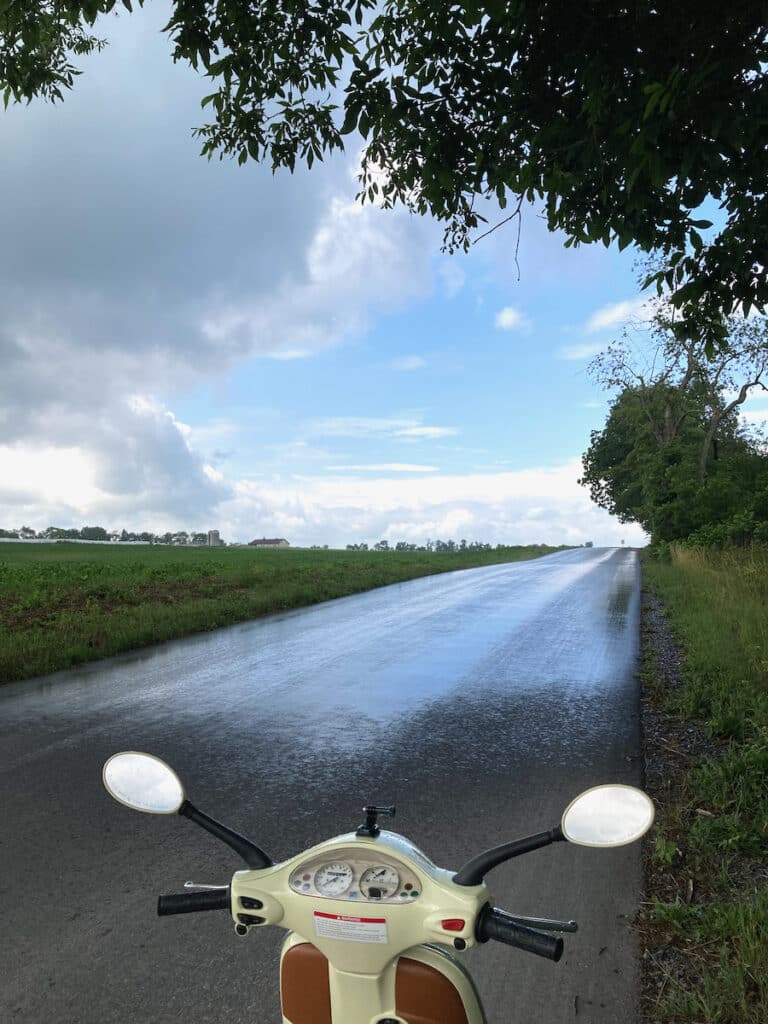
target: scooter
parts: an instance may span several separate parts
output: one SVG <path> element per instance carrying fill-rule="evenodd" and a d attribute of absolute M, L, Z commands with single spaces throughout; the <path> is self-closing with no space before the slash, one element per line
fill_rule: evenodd
<path fill-rule="evenodd" d="M 600 785 L 583 792 L 568 805 L 558 826 L 480 853 L 456 872 L 438 867 L 405 837 L 379 828 L 378 817 L 395 815 L 395 807 L 365 806 L 365 821 L 353 832 L 332 838 L 276 865 L 258 845 L 192 806 L 176 773 L 161 759 L 145 753 L 125 752 L 111 756 L 102 768 L 105 788 L 116 801 L 141 812 L 183 815 L 227 844 L 241 856 L 248 868 L 236 872 L 227 886 L 184 886 L 198 890 L 158 897 L 159 916 L 214 910 L 230 912 L 237 935 L 245 936 L 253 929 L 276 924 L 287 930 L 280 961 L 282 1024 L 486 1024 L 482 1003 L 469 974 L 452 954 L 492 939 L 557 962 L 563 953 L 563 938 L 550 933 L 576 932 L 577 922 L 524 917 L 493 907 L 484 879 L 491 869 L 510 859 L 561 840 L 592 847 L 618 847 L 639 839 L 653 824 L 654 805 L 643 791 L 624 785 Z"/>

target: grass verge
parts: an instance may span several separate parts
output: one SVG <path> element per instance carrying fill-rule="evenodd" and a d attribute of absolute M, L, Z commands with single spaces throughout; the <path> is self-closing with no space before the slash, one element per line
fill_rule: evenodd
<path fill-rule="evenodd" d="M 435 573 L 539 557 L 561 549 L 537 545 L 468 552 L 367 552 L 303 549 L 265 551 L 246 547 L 217 549 L 146 546 L 10 543 L 0 546 L 0 682 L 32 677 L 166 640 Z"/>
<path fill-rule="evenodd" d="M 644 617 L 644 690 L 647 703 L 646 748 L 650 790 L 659 812 L 647 849 L 648 900 L 640 921 L 646 950 L 645 1021 L 681 1024 L 763 1024 L 768 1020 L 768 665 L 768 548 L 709 552 L 672 548 L 671 562 L 644 561 L 645 583 L 660 600 L 683 659 L 677 666 L 660 644 L 647 607 Z"/>

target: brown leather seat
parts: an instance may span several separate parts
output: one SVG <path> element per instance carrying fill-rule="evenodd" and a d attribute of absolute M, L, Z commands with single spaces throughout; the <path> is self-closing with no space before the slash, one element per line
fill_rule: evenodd
<path fill-rule="evenodd" d="M 448 978 L 432 967 L 411 959 L 403 957 L 398 964 L 396 976 L 396 1013 L 410 1024 L 467 1024 L 467 1018 L 460 995 Z"/>
<path fill-rule="evenodd" d="M 396 975 L 396 1014 L 410 1024 L 467 1024 L 467 1018 L 459 993 L 445 976 L 435 969 L 404 956 L 398 963 Z M 281 970 L 281 996 L 284 1015 L 294 1024 L 332 1024 L 330 992 L 327 960 L 319 950 L 310 943 L 303 943 L 291 948 L 283 958 Z"/>

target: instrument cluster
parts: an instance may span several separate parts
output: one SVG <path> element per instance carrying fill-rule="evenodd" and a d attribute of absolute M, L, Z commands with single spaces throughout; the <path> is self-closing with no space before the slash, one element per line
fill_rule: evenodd
<path fill-rule="evenodd" d="M 377 853 L 375 859 L 361 856 L 359 850 L 351 851 L 338 850 L 299 865 L 291 874 L 289 883 L 292 890 L 305 895 L 345 901 L 370 903 L 403 904 L 411 903 L 419 897 L 421 888 L 418 878 L 407 866 L 390 857 Z"/>

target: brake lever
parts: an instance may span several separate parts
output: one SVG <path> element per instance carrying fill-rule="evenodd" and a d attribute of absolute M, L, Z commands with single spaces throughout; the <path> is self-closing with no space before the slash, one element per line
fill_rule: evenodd
<path fill-rule="evenodd" d="M 578 931 L 578 924 L 575 920 L 565 921 L 509 914 L 509 915 L 515 922 L 525 926 L 535 928 L 546 931 L 567 932 L 573 933 Z"/>
<path fill-rule="evenodd" d="M 208 890 L 221 890 L 229 887 L 226 885 L 215 885 L 196 883 L 192 881 L 186 881 L 183 886 L 185 889 Z"/>

